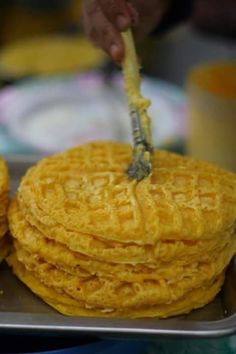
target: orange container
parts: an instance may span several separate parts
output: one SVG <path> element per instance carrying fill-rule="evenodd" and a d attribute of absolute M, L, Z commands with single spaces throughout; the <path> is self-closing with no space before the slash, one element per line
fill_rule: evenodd
<path fill-rule="evenodd" d="M 229 62 L 221 62 L 208 64 L 200 66 L 192 70 L 188 78 L 187 87 L 189 102 L 189 111 L 187 137 L 187 151 L 189 155 L 200 159 L 204 159 L 217 164 L 225 168 L 236 172 L 236 60 Z"/>

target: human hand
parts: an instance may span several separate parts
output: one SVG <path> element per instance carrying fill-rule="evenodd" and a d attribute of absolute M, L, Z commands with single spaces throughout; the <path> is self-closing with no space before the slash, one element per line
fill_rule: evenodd
<path fill-rule="evenodd" d="M 111 56 L 114 61 L 119 62 L 123 59 L 124 53 L 124 47 L 120 32 L 125 30 L 132 26 L 136 36 L 141 37 L 151 32 L 161 19 L 167 7 L 168 0 L 133 0 L 129 2 L 125 0 L 84 0 L 83 5 L 83 17 L 85 32 L 95 45 L 103 49 Z"/>

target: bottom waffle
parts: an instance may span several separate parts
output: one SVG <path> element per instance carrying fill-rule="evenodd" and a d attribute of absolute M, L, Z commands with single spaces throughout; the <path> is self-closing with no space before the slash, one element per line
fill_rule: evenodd
<path fill-rule="evenodd" d="M 187 313 L 194 309 L 202 307 L 211 301 L 219 291 L 224 281 L 224 273 L 223 273 L 205 286 L 192 290 L 187 293 L 179 300 L 169 303 L 152 306 L 133 307 L 120 309 L 102 308 L 104 309 L 89 306 L 83 301 L 79 301 L 66 294 L 62 291 L 58 291 L 51 287 L 47 286 L 34 276 L 34 273 L 26 269 L 23 264 L 18 261 L 16 255 L 13 254 L 7 258 L 9 265 L 13 267 L 13 271 L 32 291 L 43 299 L 47 303 L 63 314 L 73 316 L 88 316 L 111 317 L 123 317 L 127 318 L 148 317 L 156 317 L 163 318 L 180 314 Z"/>

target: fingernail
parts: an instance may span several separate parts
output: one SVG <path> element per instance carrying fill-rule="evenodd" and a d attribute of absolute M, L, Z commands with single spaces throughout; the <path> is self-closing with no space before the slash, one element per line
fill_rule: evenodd
<path fill-rule="evenodd" d="M 120 56 L 121 58 L 120 52 L 120 48 L 115 44 L 113 44 L 110 48 L 110 54 L 113 59 L 113 60 L 118 61 L 120 61 Z"/>
<path fill-rule="evenodd" d="M 130 23 L 129 19 L 128 19 L 125 17 L 121 15 L 120 14 L 117 18 L 116 23 L 117 26 L 120 31 L 122 31 L 126 29 L 128 28 L 126 27 L 128 27 Z"/>

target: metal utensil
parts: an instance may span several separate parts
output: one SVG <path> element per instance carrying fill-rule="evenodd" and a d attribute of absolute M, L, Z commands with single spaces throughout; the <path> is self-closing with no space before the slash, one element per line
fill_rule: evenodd
<path fill-rule="evenodd" d="M 122 33 L 125 49 L 125 56 L 122 64 L 125 86 L 125 90 L 127 95 L 131 119 L 134 148 L 133 160 L 127 171 L 128 176 L 139 181 L 150 174 L 152 169 L 152 158 L 153 146 L 151 130 L 151 120 L 147 113 L 147 109 L 151 102 L 142 96 L 140 91 L 141 81 L 138 62 L 133 37 L 131 30 Z"/>

